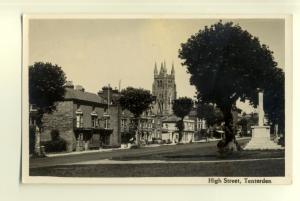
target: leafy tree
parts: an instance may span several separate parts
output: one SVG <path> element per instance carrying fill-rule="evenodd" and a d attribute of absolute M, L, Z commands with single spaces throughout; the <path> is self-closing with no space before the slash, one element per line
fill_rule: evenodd
<path fill-rule="evenodd" d="M 285 89 L 284 91 L 285 83 L 284 74 L 281 69 L 276 69 L 273 73 L 272 77 L 274 78 L 266 88 L 264 91 L 264 109 L 266 113 L 266 116 L 269 122 L 273 127 L 277 124 L 278 126 L 278 131 L 282 134 L 284 134 L 285 128 Z"/>
<path fill-rule="evenodd" d="M 219 148 L 223 151 L 231 141 L 236 143 L 233 125 L 232 107 L 239 98 L 242 101 L 249 100 L 252 105 L 256 106 L 258 101 L 257 94 L 257 88 L 266 90 L 276 87 L 270 83 L 279 78 L 274 77 L 274 72 L 278 71 L 277 64 L 274 60 L 272 53 L 266 45 L 262 45 L 257 37 L 252 36 L 250 33 L 242 29 L 239 25 L 235 25 L 231 22 L 224 23 L 220 21 L 212 26 L 205 28 L 189 38 L 186 43 L 181 44 L 181 48 L 179 51 L 179 56 L 183 61 L 183 65 L 187 66 L 187 71 L 191 74 L 190 83 L 196 86 L 198 100 L 202 103 L 214 103 L 222 111 L 225 122 L 225 140 Z"/>
<path fill-rule="evenodd" d="M 180 119 L 176 124 L 177 129 L 178 127 L 179 133 L 179 142 L 181 141 L 182 137 L 182 133 L 184 129 L 184 120 L 183 122 L 184 117 L 188 115 L 190 112 L 193 106 L 193 102 L 191 98 L 185 97 L 180 97 L 182 98 L 175 99 L 172 106 L 173 111 L 176 116 L 180 118 Z"/>
<path fill-rule="evenodd" d="M 66 78 L 65 74 L 59 66 L 49 63 L 37 62 L 33 65 L 29 66 L 29 103 L 37 108 L 37 114 L 35 119 L 37 128 L 36 137 L 36 143 L 37 150 L 35 150 L 35 154 L 39 156 L 40 152 L 39 147 L 40 147 L 39 136 L 42 129 L 42 118 L 45 113 L 51 113 L 55 108 L 55 102 L 63 100 L 65 92 L 65 88 L 64 86 L 66 82 Z"/>
<path fill-rule="evenodd" d="M 139 130 L 138 130 L 140 122 L 140 118 L 143 112 L 150 108 L 151 105 L 155 99 L 154 98 L 151 94 L 150 91 L 139 88 L 127 87 L 126 89 L 122 90 L 120 99 L 119 100 L 122 109 L 126 109 L 131 112 L 134 116 L 135 121 L 136 141 L 137 145 L 139 145 L 140 139 Z"/>
<path fill-rule="evenodd" d="M 217 108 L 215 107 L 211 104 L 198 104 L 197 109 L 197 117 L 201 119 L 205 119 L 208 126 L 212 126 L 216 124 L 220 124 L 223 120 L 223 115 L 221 111 Z"/>

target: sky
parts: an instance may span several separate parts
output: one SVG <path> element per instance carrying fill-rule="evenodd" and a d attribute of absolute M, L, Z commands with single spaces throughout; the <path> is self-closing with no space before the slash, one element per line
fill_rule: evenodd
<path fill-rule="evenodd" d="M 219 21 L 221 19 L 31 19 L 29 26 L 29 64 L 40 61 L 45 62 L 49 62 L 60 65 L 67 76 L 67 80 L 72 80 L 74 85 L 82 85 L 87 91 L 96 93 L 104 86 L 110 84 L 113 88 L 118 87 L 121 82 L 121 89 L 128 86 L 141 87 L 150 90 L 152 89 L 154 64 L 157 62 L 159 67 L 161 62 L 165 61 L 168 69 L 168 73 L 170 73 L 172 63 L 174 63 L 178 97 L 184 96 L 195 97 L 195 87 L 190 85 L 189 80 L 190 75 L 186 71 L 186 67 L 181 65 L 182 61 L 178 57 L 178 51 L 180 48 L 180 44 L 186 42 L 188 38 L 196 33 L 206 25 L 209 26 Z M 223 21 L 232 21 L 239 24 L 241 27 L 260 39 L 261 43 L 268 45 L 270 49 L 274 52 L 274 57 L 280 68 L 284 69 L 285 62 L 284 55 L 285 44 L 284 41 L 284 19 L 228 19 Z M 246 112 L 250 112 L 254 109 L 247 104 L 238 103 L 237 106 Z"/>

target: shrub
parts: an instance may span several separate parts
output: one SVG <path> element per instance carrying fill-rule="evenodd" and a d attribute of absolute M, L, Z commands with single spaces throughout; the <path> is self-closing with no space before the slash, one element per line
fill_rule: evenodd
<path fill-rule="evenodd" d="M 57 129 L 53 129 L 50 134 L 51 134 L 51 141 L 44 142 L 43 144 L 45 147 L 45 152 L 59 152 L 66 151 L 67 145 L 66 141 L 60 137 L 60 134 L 58 130 Z"/>
<path fill-rule="evenodd" d="M 51 136 L 51 140 L 54 141 L 58 140 L 59 138 L 59 134 L 60 136 L 59 130 L 55 129 L 53 129 L 53 131 L 52 129 L 50 134 Z"/>
<path fill-rule="evenodd" d="M 66 151 L 66 141 L 63 139 L 59 137 L 58 139 L 50 141 L 44 142 L 45 150 L 47 152 L 59 152 Z"/>

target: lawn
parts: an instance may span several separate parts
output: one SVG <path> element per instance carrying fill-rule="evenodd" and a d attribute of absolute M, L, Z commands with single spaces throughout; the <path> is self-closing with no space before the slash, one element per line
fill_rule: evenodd
<path fill-rule="evenodd" d="M 285 168 L 284 151 L 244 151 L 239 154 L 224 159 L 220 159 L 215 155 L 195 155 L 190 152 L 174 153 L 166 153 L 143 156 L 136 156 L 112 157 L 113 160 L 123 161 L 125 164 L 94 164 L 76 165 L 72 164 L 64 165 L 59 165 L 44 167 L 30 168 L 30 176 L 47 176 L 70 177 L 179 177 L 183 176 L 192 177 L 197 176 L 201 177 L 214 176 L 232 176 L 267 177 L 284 176 L 285 172 Z M 167 163 L 127 164 L 126 161 L 130 161 L 132 160 L 155 160 L 172 161 L 172 163 Z"/>

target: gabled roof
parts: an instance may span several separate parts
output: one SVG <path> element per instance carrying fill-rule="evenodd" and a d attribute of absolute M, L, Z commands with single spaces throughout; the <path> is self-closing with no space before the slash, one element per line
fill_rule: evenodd
<path fill-rule="evenodd" d="M 90 102 L 102 104 L 107 104 L 107 102 L 101 97 L 96 94 L 88 92 L 80 91 L 81 90 L 76 90 L 68 88 L 66 88 L 66 91 L 64 99 L 67 100 L 78 100 Z"/>

